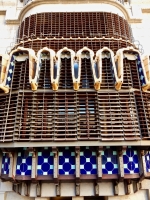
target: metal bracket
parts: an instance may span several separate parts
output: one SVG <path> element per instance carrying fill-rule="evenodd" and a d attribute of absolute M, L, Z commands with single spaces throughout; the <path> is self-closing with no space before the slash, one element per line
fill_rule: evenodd
<path fill-rule="evenodd" d="M 95 185 L 95 195 L 98 196 L 99 196 L 99 186 L 97 182 Z"/>
<path fill-rule="evenodd" d="M 59 196 L 60 196 L 60 185 L 58 184 L 56 184 L 56 195 Z"/>
<path fill-rule="evenodd" d="M 76 184 L 76 196 L 80 196 L 80 184 Z"/>

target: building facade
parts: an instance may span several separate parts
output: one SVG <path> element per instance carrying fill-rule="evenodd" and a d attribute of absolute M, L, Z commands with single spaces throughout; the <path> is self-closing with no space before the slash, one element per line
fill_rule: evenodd
<path fill-rule="evenodd" d="M 1 177 L 0 188 L 0 200 L 16 199 L 21 200 L 65 200 L 98 200 L 143 200 L 150 200 L 150 152 L 149 148 L 150 130 L 150 36 L 150 0 L 91 0 L 87 1 L 19 0 L 12 0 L 6 1 L 0 0 L 0 104 L 0 170 Z"/>

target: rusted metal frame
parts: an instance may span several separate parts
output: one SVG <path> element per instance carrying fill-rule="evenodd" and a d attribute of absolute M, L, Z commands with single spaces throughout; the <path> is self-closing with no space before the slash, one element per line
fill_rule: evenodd
<path fill-rule="evenodd" d="M 25 137 L 24 133 L 25 134 L 26 134 L 26 130 L 25 132 L 27 121 L 28 110 L 28 106 L 29 102 L 28 104 L 28 99 L 25 99 L 24 113 L 23 120 L 23 126 L 22 135 L 23 133 L 22 137 Z"/>
<path fill-rule="evenodd" d="M 65 17 L 61 17 L 61 19 L 64 18 L 63 20 L 68 20 L 70 20 L 66 18 L 68 18 L 68 14 L 70 14 L 68 13 L 65 15 L 65 13 L 56 13 L 52 15 L 52 12 L 51 14 L 51 19 L 54 18 L 58 17 L 56 16 L 59 15 L 59 19 L 58 22 L 55 20 L 55 28 L 58 27 L 58 23 L 60 25 L 60 15 L 62 16 L 63 15 L 67 16 Z M 70 13 L 71 16 L 70 18 L 72 17 L 74 20 L 74 24 L 75 22 L 75 15 L 76 17 L 78 20 L 79 21 L 81 21 L 82 20 L 81 13 Z M 110 13 L 103 13 L 104 16 L 105 14 L 105 17 L 108 16 L 110 17 Z M 77 36 L 80 36 L 80 34 L 79 27 L 78 28 L 77 26 L 78 30 Z M 94 12 L 90 13 L 90 15 L 92 15 L 97 13 L 99 12 Z M 43 17 L 43 13 L 41 14 L 35 14 L 39 16 L 42 15 Z M 123 22 L 123 20 L 120 16 L 119 18 L 120 20 L 119 19 L 119 23 L 121 19 Z M 83 14 L 86 14 L 85 19 L 87 19 L 87 14 L 85 13 Z M 87 33 L 88 36 L 88 31 L 87 31 L 85 26 L 85 30 Z M 105 24 L 104 24 L 103 25 L 103 29 L 105 26 Z M 105 20 L 103 17 L 104 22 L 102 23 L 106 22 L 105 21 Z M 90 23 L 90 20 L 87 21 Z M 85 24 L 86 26 L 86 21 L 85 20 Z M 74 27 L 76 27 L 75 24 L 74 25 Z M 56 30 L 53 31 L 56 32 L 57 28 Z M 102 13 L 102 12 L 100 13 L 101 15 Z M 63 36 L 65 34 L 64 32 Z M 114 15 L 116 16 L 115 13 Z M 25 20 L 27 20 L 26 18 Z M 67 22 L 69 21 L 65 21 Z M 28 23 L 30 23 L 29 21 Z M 81 27 L 83 27 L 82 25 Z M 82 30 L 81 32 L 82 34 Z M 81 33 L 81 37 L 82 35 Z M 39 20 L 39 17 L 38 18 Z"/>
<path fill-rule="evenodd" d="M 54 110 L 53 113 L 54 111 L 53 125 L 54 129 L 53 127 L 54 135 L 54 140 L 58 139 L 57 138 L 58 130 L 56 130 L 57 125 L 58 123 L 57 119 L 58 107 L 58 100 L 57 95 L 55 92 L 54 94 L 53 102 L 54 106 Z"/>
<path fill-rule="evenodd" d="M 112 117 L 111 105 L 109 93 L 108 94 L 108 103 L 110 107 L 110 118 L 111 124 L 112 134 L 111 138 L 112 136 L 114 139 L 113 128 L 112 119 L 113 115 Z M 107 123 L 106 126 L 107 128 Z M 108 136 L 108 133 L 107 134 Z"/>
<path fill-rule="evenodd" d="M 118 26 L 119 32 L 119 36 L 118 34 L 119 38 L 120 38 L 122 34 L 121 33 L 120 20 L 120 18 L 118 14 L 117 15 Z"/>
<path fill-rule="evenodd" d="M 36 51 L 38 51 L 37 47 L 38 41 L 41 41 L 42 47 L 46 46 L 44 41 L 49 41 L 51 45 L 50 48 L 52 48 L 56 50 L 56 51 L 59 50 L 58 45 L 61 48 L 65 47 L 60 45 L 63 44 L 63 40 L 64 41 L 66 42 L 68 47 L 72 48 L 73 44 L 74 45 L 74 49 L 75 51 L 84 46 L 87 45 L 91 48 L 91 43 L 89 43 L 89 40 L 88 38 L 76 39 L 78 38 L 70 39 L 71 38 L 58 39 L 58 41 L 56 39 L 52 41 L 52 39 L 51 38 L 47 39 L 43 39 L 39 38 L 40 39 L 33 39 L 32 42 L 26 41 L 25 40 L 24 45 L 20 43 L 19 45 L 26 47 L 31 47 Z M 122 39 L 105 38 L 92 38 L 94 39 L 90 39 L 91 40 L 94 42 L 96 42 L 96 45 L 94 45 L 94 49 L 92 50 L 96 51 L 100 49 L 99 45 L 103 45 L 101 44 L 104 43 L 103 46 L 108 46 L 108 41 L 112 46 L 112 42 L 114 45 L 115 43 L 113 51 L 117 51 L 120 46 L 120 48 L 125 47 L 128 45 L 132 46 L 134 45 L 127 41 L 122 41 Z M 55 43 L 58 42 L 59 41 L 59 43 Z M 31 46 L 26 46 L 29 45 Z M 115 42 L 116 40 L 116 44 Z M 87 43 L 88 41 L 88 45 Z M 117 43 L 117 47 L 116 45 Z M 118 46 L 119 44 L 119 47 Z"/>
<path fill-rule="evenodd" d="M 129 99 L 126 99 L 126 103 L 127 115 L 130 119 L 130 121 L 128 121 L 128 124 L 132 125 L 133 122 L 134 124 L 134 121 L 132 121 L 130 110 L 132 106 L 132 103 L 130 98 Z M 130 101 L 130 105 L 129 107 L 128 100 Z M 125 135 L 125 140 L 126 138 L 126 133 Z M 130 97 L 130 93 L 129 92 L 129 97 Z M 132 122 L 132 123 L 131 124 L 131 122 Z M 135 130 L 134 131 L 135 133 Z"/>
<path fill-rule="evenodd" d="M 44 131 L 46 130 L 48 126 L 47 121 L 47 114 L 48 116 L 47 107 L 48 107 L 47 104 L 48 100 L 45 98 L 43 99 L 44 103 L 44 109 L 43 107 L 44 112 L 42 112 L 43 117 L 42 115 L 43 121 L 42 119 L 43 123 L 43 135 L 44 133 L 43 137 L 47 137 L 46 134 L 48 134 Z M 43 114 L 44 114 L 44 115 L 43 116 Z"/>
<path fill-rule="evenodd" d="M 32 104 L 31 103 L 31 108 L 29 108 L 30 110 L 30 121 L 31 119 L 30 127 L 29 140 L 30 140 L 34 139 L 38 137 L 38 134 L 36 132 L 36 128 L 35 128 L 37 123 L 36 120 L 37 122 L 38 108 L 38 101 L 37 94 L 35 93 L 33 93 L 32 97 L 31 95 L 31 100 L 30 100 Z M 36 118 L 34 115 L 34 112 L 36 114 Z"/>
<path fill-rule="evenodd" d="M 65 112 L 64 110 L 65 114 L 64 112 L 65 116 L 65 139 L 67 137 L 68 133 L 68 124 L 69 126 L 68 121 L 68 110 L 69 112 L 68 107 L 69 107 L 68 104 L 68 99 L 66 97 L 66 92 L 65 94 Z"/>
<path fill-rule="evenodd" d="M 124 118 L 122 114 L 122 107 L 120 99 L 120 93 L 118 93 L 119 100 L 120 110 L 121 118 L 122 122 L 122 126 L 124 126 L 123 122 L 124 120 Z M 124 133 L 123 135 L 124 139 L 125 139 Z M 124 131 L 124 130 L 123 129 L 123 131 Z"/>
<path fill-rule="evenodd" d="M 135 92 L 134 94 L 131 95 L 133 95 L 135 108 L 137 120 L 139 129 L 140 137 L 141 139 L 142 137 L 142 135 L 140 127 L 140 121 L 139 117 L 138 110 L 136 102 Z M 130 100 L 131 105 L 132 105 L 131 101 L 131 97 Z M 135 120 L 134 123 L 135 125 Z M 140 91 L 140 93 L 141 93 L 141 92 Z M 141 94 L 141 96 L 142 96 L 142 95 Z"/>
<path fill-rule="evenodd" d="M 123 20 L 123 26 L 125 37 L 125 39 L 128 39 L 126 31 L 127 31 L 125 26 L 125 22 L 126 23 L 124 19 Z M 130 36 L 130 38 L 131 38 L 131 37 Z"/>
<path fill-rule="evenodd" d="M 124 80 L 126 75 L 127 77 L 128 88 L 130 88 L 131 86 L 129 85 L 129 81 L 131 82 L 132 85 L 132 88 L 133 88 L 133 80 L 132 80 L 131 69 L 130 66 L 128 62 L 126 62 L 126 59 L 123 59 L 123 66 L 124 66 L 124 69 L 123 70 L 124 70 Z M 129 73 L 127 73 L 128 70 L 129 70 Z M 126 70 L 126 72 L 125 71 Z M 131 81 L 130 80 L 131 79 Z M 130 74 L 129 73 L 130 73 Z M 125 81 L 124 81 L 125 82 Z"/>
<path fill-rule="evenodd" d="M 148 125 L 149 123 L 147 119 L 146 114 L 147 113 L 145 109 L 145 105 L 144 107 L 143 102 L 146 100 L 143 100 L 143 95 L 141 94 L 141 90 L 140 93 L 139 91 L 140 97 L 137 97 L 137 95 L 135 92 L 136 96 L 136 99 L 135 97 L 136 101 L 136 105 L 138 112 L 138 116 L 140 123 L 140 125 L 142 132 L 141 131 L 142 135 L 141 134 L 142 138 L 144 138 L 143 131 L 144 133 L 142 126 L 143 126 L 143 124 L 141 124 L 144 119 L 144 121 L 145 122 L 147 123 L 145 124 L 144 125 L 144 128 L 146 125 L 146 131 L 147 133 L 146 133 L 149 139 L 149 132 L 148 134 L 147 129 L 148 131 L 149 129 Z M 139 108 L 139 105 L 142 106 L 142 109 Z M 143 117 L 140 112 L 142 111 Z M 140 103 L 139 101 L 140 98 Z M 143 118 L 143 119 L 139 119 L 142 118 Z"/>
<path fill-rule="evenodd" d="M 85 103 L 86 116 L 87 126 L 87 136 L 89 140 L 90 134 L 89 136 L 90 132 L 90 123 L 89 110 L 88 111 L 89 107 L 89 101 L 88 96 L 86 96 Z"/>

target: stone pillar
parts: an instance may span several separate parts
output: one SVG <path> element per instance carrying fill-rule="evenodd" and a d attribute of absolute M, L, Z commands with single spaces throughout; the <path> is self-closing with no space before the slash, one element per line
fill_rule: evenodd
<path fill-rule="evenodd" d="M 0 200 L 6 200 L 6 192 L 0 192 Z"/>

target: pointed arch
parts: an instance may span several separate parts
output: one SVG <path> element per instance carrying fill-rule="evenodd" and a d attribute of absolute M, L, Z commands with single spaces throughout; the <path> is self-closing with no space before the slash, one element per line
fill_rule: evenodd
<path fill-rule="evenodd" d="M 52 77 L 51 78 L 52 86 L 53 90 L 58 90 L 59 84 L 60 75 L 61 65 L 61 60 L 62 56 L 65 57 L 68 55 L 62 55 L 63 52 L 68 52 L 70 53 L 71 61 L 71 70 L 73 71 L 74 62 L 75 52 L 73 50 L 66 48 L 68 47 L 63 47 L 65 48 L 59 50 L 56 55 L 57 59 L 55 67 L 55 72 L 51 73 L 56 75 Z M 74 81 L 73 76 L 73 72 L 72 74 L 72 78 Z"/>
<path fill-rule="evenodd" d="M 76 54 L 77 59 L 79 64 L 78 71 L 78 78 L 76 80 L 76 87 L 78 84 L 78 88 L 79 90 L 79 86 L 81 81 L 81 73 L 82 63 L 82 59 L 85 58 L 90 59 L 90 62 L 92 74 L 93 77 L 93 67 L 92 69 L 93 62 L 94 52 L 90 49 L 87 47 L 83 47 L 83 48 L 79 50 Z M 87 56 L 86 53 L 84 54 L 83 52 L 88 52 Z"/>
<path fill-rule="evenodd" d="M 14 50 L 10 53 L 8 61 L 6 67 L 6 61 L 4 67 L 4 72 L 6 68 L 6 72 L 4 76 L 3 74 L 3 80 L 1 84 L 0 83 L 0 88 L 6 93 L 8 93 L 12 82 L 13 74 L 14 70 L 15 60 L 20 61 L 25 61 L 28 57 L 29 61 L 29 81 L 31 84 L 31 80 L 34 73 L 34 65 L 36 58 L 34 50 L 28 48 L 18 47 L 18 48 Z"/>
<path fill-rule="evenodd" d="M 53 74 L 52 76 L 53 72 L 53 69 L 55 56 L 55 52 L 51 49 L 46 48 L 48 47 L 43 47 L 45 48 L 39 50 L 37 54 L 36 70 L 35 75 L 31 80 L 31 87 L 33 91 L 36 90 L 37 90 L 39 78 L 41 70 L 42 60 L 42 53 L 45 52 L 43 53 L 48 52 L 49 54 L 48 60 L 49 58 L 50 60 L 50 67 L 49 65 L 50 71 L 49 77 L 52 81 Z"/>

